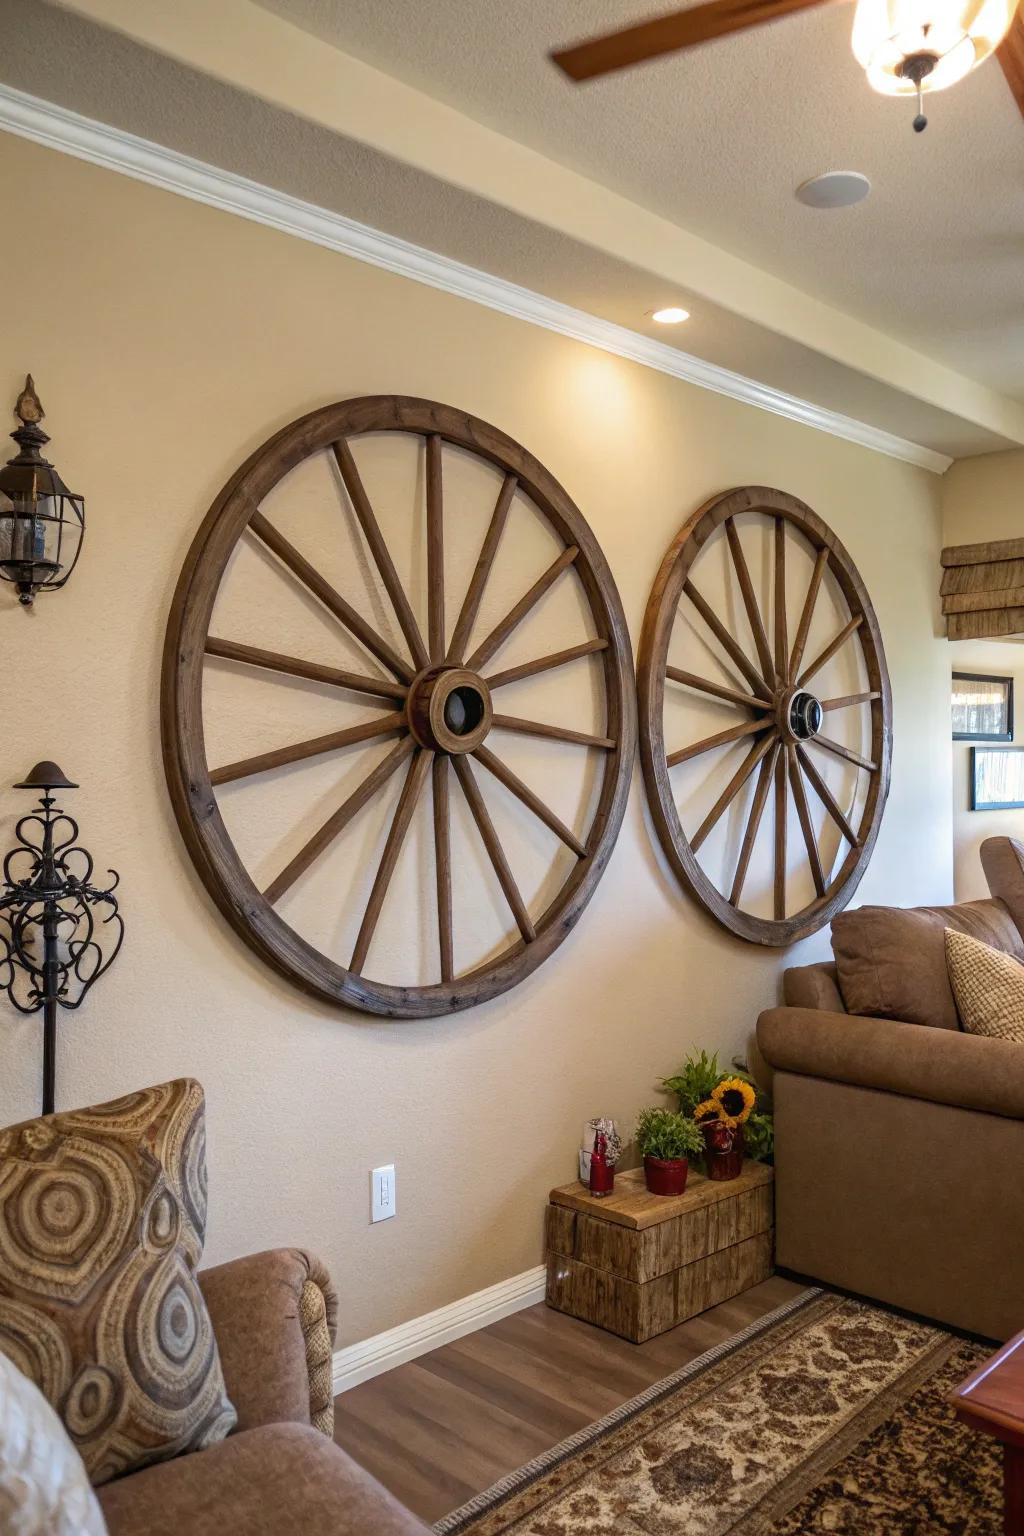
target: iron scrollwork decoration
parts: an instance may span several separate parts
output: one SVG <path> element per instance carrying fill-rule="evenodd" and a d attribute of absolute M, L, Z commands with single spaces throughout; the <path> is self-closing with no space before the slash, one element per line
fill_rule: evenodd
<path fill-rule="evenodd" d="M 120 877 L 110 870 L 111 883 L 103 888 L 92 884 L 93 858 L 78 842 L 79 825 L 56 804 L 52 790 L 77 788 L 52 761 L 40 762 L 16 788 L 43 791 L 38 806 L 16 824 L 17 845 L 5 855 L 0 893 L 0 986 L 19 1013 L 44 1013 L 43 1114 L 54 1112 L 57 1007 L 77 1009 L 97 979 L 110 967 L 122 944 L 125 929 L 114 893 Z"/>

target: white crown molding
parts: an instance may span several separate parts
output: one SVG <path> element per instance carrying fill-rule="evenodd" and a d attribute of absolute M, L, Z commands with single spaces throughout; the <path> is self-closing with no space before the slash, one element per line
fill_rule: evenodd
<path fill-rule="evenodd" d="M 541 1265 L 382 1333 L 337 1351 L 333 1357 L 333 1391 L 335 1396 L 369 1379 L 543 1300 L 545 1293 L 546 1269 Z"/>
<path fill-rule="evenodd" d="M 630 360 L 673 377 L 938 474 L 943 474 L 953 461 L 948 456 L 737 374 L 633 331 L 361 223 L 6 86 L 0 85 L 0 128 L 34 142 L 348 256 Z"/>

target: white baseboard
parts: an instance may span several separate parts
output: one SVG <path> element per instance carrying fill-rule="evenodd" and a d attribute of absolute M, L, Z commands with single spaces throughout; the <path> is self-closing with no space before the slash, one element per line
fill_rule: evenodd
<path fill-rule="evenodd" d="M 333 1357 L 333 1392 L 337 1395 L 367 1380 L 544 1299 L 546 1270 L 540 1265 L 396 1327 L 337 1351 Z"/>

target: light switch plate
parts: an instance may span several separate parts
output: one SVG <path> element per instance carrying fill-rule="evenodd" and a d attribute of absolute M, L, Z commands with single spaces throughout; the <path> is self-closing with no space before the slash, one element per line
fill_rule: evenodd
<path fill-rule="evenodd" d="M 371 1224 L 396 1216 L 396 1187 L 395 1166 L 391 1164 L 371 1170 Z"/>

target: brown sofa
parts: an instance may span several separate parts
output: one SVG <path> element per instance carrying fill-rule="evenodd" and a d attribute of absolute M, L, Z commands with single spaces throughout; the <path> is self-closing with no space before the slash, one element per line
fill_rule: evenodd
<path fill-rule="evenodd" d="M 997 837 L 983 844 L 982 859 L 992 899 L 947 907 L 915 909 L 862 908 L 839 915 L 832 924 L 834 963 L 794 968 L 784 973 L 785 1006 L 762 1013 L 757 1026 L 758 1048 L 774 1072 L 776 1131 L 777 1261 L 782 1267 L 988 1337 L 1003 1340 L 1024 1326 L 1024 1046 L 962 1032 L 945 967 L 943 929 L 957 927 L 1024 960 L 1024 846 Z"/>
<path fill-rule="evenodd" d="M 325 1268 L 303 1251 L 286 1249 L 255 1254 L 200 1273 L 199 1280 L 213 1323 L 228 1394 L 238 1414 L 237 1428 L 227 1439 L 210 1448 L 149 1467 L 101 1486 L 97 1492 L 111 1536 L 227 1536 L 235 1531 L 258 1536 L 419 1536 L 427 1529 L 333 1443 L 331 1364 L 338 1301 Z"/>

